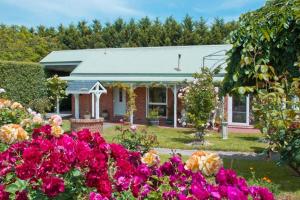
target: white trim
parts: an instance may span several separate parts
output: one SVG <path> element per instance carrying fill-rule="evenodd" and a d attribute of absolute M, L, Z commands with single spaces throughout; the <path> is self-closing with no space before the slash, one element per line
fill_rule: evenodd
<path fill-rule="evenodd" d="M 80 104 L 79 100 L 80 102 L 79 98 L 80 98 L 79 94 L 74 94 L 75 106 L 75 118 L 78 119 L 79 119 L 80 115 L 80 109 L 79 108 Z"/>
<path fill-rule="evenodd" d="M 173 90 L 173 96 L 174 100 L 173 98 L 174 104 L 174 128 L 178 127 L 177 126 L 177 87 L 175 83 Z"/>
<path fill-rule="evenodd" d="M 228 125 L 236 125 L 245 126 L 249 126 L 250 122 L 250 98 L 248 94 L 246 97 L 246 123 L 242 123 L 232 122 L 232 97 L 230 96 L 228 96 Z"/>

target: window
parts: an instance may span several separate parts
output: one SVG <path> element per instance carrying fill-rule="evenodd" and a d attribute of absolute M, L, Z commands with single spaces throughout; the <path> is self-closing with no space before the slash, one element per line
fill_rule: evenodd
<path fill-rule="evenodd" d="M 119 90 L 119 102 L 123 102 L 123 91 L 120 87 Z"/>
<path fill-rule="evenodd" d="M 163 87 L 156 87 L 154 88 L 149 88 L 148 97 L 148 107 L 149 111 L 155 109 L 157 109 L 160 117 L 167 117 L 167 88 Z"/>

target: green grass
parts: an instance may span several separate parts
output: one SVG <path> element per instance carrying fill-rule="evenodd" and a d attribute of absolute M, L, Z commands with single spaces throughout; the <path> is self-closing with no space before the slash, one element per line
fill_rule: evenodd
<path fill-rule="evenodd" d="M 201 145 L 191 145 L 194 140 L 194 135 L 195 131 L 193 129 L 183 128 L 177 128 L 151 127 L 147 127 L 148 133 L 154 133 L 158 138 L 159 143 L 159 147 L 168 148 L 175 149 L 173 148 L 182 149 L 194 149 L 215 150 L 230 151 L 253 152 L 261 152 L 266 146 L 266 144 L 258 141 L 262 136 L 261 134 L 257 134 L 237 133 L 229 133 L 229 140 L 222 140 L 220 134 L 216 132 L 209 132 L 205 138 L 208 145 L 203 146 Z M 111 142 L 116 134 L 114 126 L 109 128 L 105 129 L 103 135 L 105 139 Z M 146 127 L 144 126 L 139 126 L 139 129 Z"/>
<path fill-rule="evenodd" d="M 235 170 L 238 174 L 238 175 L 243 177 L 248 180 L 252 178 L 252 175 L 250 171 L 250 166 L 255 170 L 256 178 L 260 179 L 266 176 L 272 180 L 272 182 L 279 186 L 280 196 L 285 195 L 291 195 L 292 199 L 300 199 L 300 177 L 296 176 L 295 172 L 290 169 L 289 167 L 285 166 L 278 166 L 275 162 L 262 160 L 261 161 L 251 160 L 224 159 L 223 160 L 225 168 L 230 169 L 228 168 Z M 160 156 L 162 162 L 167 161 L 170 156 L 165 154 Z M 183 161 L 185 161 L 189 158 L 187 156 L 183 156 Z"/>

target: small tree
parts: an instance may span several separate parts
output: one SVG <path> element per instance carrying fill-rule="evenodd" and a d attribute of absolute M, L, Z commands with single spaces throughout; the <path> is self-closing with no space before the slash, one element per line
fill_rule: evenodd
<path fill-rule="evenodd" d="M 56 101 L 56 111 L 58 115 L 59 113 L 59 104 L 60 100 L 61 100 L 66 97 L 66 93 L 65 90 L 67 86 L 67 81 L 61 79 L 58 75 L 54 75 L 53 77 L 47 79 L 47 86 L 48 94 L 50 99 L 53 103 L 53 106 L 55 101 Z"/>
<path fill-rule="evenodd" d="M 216 102 L 216 93 L 214 88 L 213 79 L 213 75 L 219 70 L 211 71 L 207 68 L 202 68 L 201 73 L 194 74 L 194 81 L 188 84 L 188 86 L 180 91 L 181 92 L 180 96 L 182 96 L 188 119 L 194 126 L 198 130 L 196 135 L 198 140 L 202 142 L 204 141 L 205 130 L 208 126 L 208 121 L 210 117 L 211 111 L 215 108 Z"/>

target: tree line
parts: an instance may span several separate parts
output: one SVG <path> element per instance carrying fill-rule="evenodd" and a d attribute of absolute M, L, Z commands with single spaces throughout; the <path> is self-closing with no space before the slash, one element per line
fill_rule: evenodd
<path fill-rule="evenodd" d="M 0 25 L 0 60 L 28 61 L 37 62 L 53 50 L 72 49 L 123 47 L 136 47 L 159 46 L 195 45 L 204 44 L 223 44 L 228 37 L 230 32 L 238 28 L 237 22 L 233 21 L 229 22 L 225 22 L 223 18 L 215 18 L 213 22 L 209 25 L 202 17 L 198 20 L 193 20 L 190 16 L 186 16 L 181 22 L 176 21 L 173 17 L 169 17 L 162 21 L 158 19 L 152 20 L 147 17 L 137 20 L 132 19 L 127 22 L 120 18 L 111 23 L 102 24 L 99 20 L 95 20 L 90 23 L 84 21 L 80 21 L 76 24 L 70 24 L 66 26 L 61 24 L 57 27 L 47 27 L 42 25 L 35 27 L 29 27 L 13 25 L 9 26 L 4 24 Z"/>

